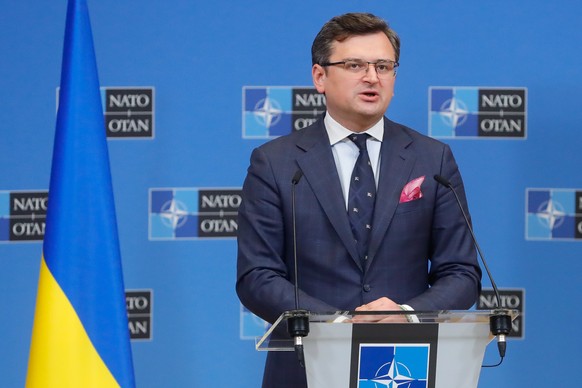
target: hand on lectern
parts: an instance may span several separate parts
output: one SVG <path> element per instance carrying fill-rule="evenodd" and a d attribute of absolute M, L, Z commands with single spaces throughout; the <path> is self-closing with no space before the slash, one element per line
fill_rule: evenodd
<path fill-rule="evenodd" d="M 354 311 L 401 311 L 402 309 L 399 304 L 386 297 L 382 297 L 367 304 L 357 307 Z M 405 315 L 356 315 L 350 320 L 354 323 L 360 323 L 371 322 L 382 323 L 386 322 L 395 323 L 403 323 L 408 321 Z"/>

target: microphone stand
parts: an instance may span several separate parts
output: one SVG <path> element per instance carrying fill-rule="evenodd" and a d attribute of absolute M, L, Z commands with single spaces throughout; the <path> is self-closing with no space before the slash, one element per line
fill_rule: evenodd
<path fill-rule="evenodd" d="M 496 299 L 497 309 L 495 309 L 490 317 L 490 331 L 498 338 L 498 349 L 501 360 L 496 366 L 500 365 L 505 356 L 506 350 L 506 338 L 511 330 L 511 317 L 506 309 L 502 309 L 501 304 L 501 298 L 498 289 L 489 269 L 486 261 L 475 236 L 468 218 L 463 208 L 460 200 L 450 181 L 439 175 L 435 175 L 434 178 L 437 182 L 451 190 L 455 197 L 457 203 L 460 209 L 475 246 L 478 252 L 489 279 L 492 285 Z"/>
<path fill-rule="evenodd" d="M 309 331 L 309 311 L 299 308 L 298 266 L 297 253 L 296 220 L 295 197 L 295 187 L 303 175 L 302 171 L 298 170 L 295 174 L 292 180 L 292 221 L 293 243 L 294 265 L 294 277 L 295 299 L 295 310 L 287 312 L 288 316 L 287 323 L 288 334 L 294 339 L 294 348 L 300 364 L 303 368 L 305 367 L 304 352 L 302 338 L 308 335 Z"/>

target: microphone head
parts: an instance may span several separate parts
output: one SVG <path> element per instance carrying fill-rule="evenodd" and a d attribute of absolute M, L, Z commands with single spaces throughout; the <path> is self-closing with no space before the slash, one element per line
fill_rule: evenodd
<path fill-rule="evenodd" d="M 434 179 L 439 183 L 449 188 L 452 187 L 452 184 L 446 179 L 440 175 L 436 174 L 438 175 L 434 175 Z"/>
<path fill-rule="evenodd" d="M 297 170 L 292 179 L 292 184 L 297 184 L 303 175 L 303 173 L 301 169 Z"/>

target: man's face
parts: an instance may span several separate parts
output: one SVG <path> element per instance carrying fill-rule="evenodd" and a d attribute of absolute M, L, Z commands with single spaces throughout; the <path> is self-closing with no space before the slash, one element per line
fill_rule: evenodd
<path fill-rule="evenodd" d="M 373 65 L 369 66 L 367 71 L 357 74 L 349 72 L 341 65 L 334 65 L 324 68 L 317 64 L 312 67 L 313 82 L 318 92 L 325 93 L 328 113 L 338 122 L 350 130 L 359 132 L 367 129 L 379 121 L 387 109 L 394 92 L 395 76 L 392 75 L 379 79 Z M 374 62 L 381 60 L 395 61 L 395 52 L 386 35 L 382 32 L 371 34 L 350 37 L 341 42 L 335 41 L 332 47 L 332 52 L 329 59 L 330 63 L 352 59 L 360 59 L 365 61 Z"/>

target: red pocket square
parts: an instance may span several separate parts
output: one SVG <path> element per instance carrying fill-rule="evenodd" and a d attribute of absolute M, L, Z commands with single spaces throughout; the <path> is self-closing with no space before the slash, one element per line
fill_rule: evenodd
<path fill-rule="evenodd" d="M 399 203 L 404 203 L 422 198 L 423 195 L 420 188 L 426 176 L 422 176 L 415 179 L 406 184 L 403 189 L 401 193 L 400 199 Z"/>

